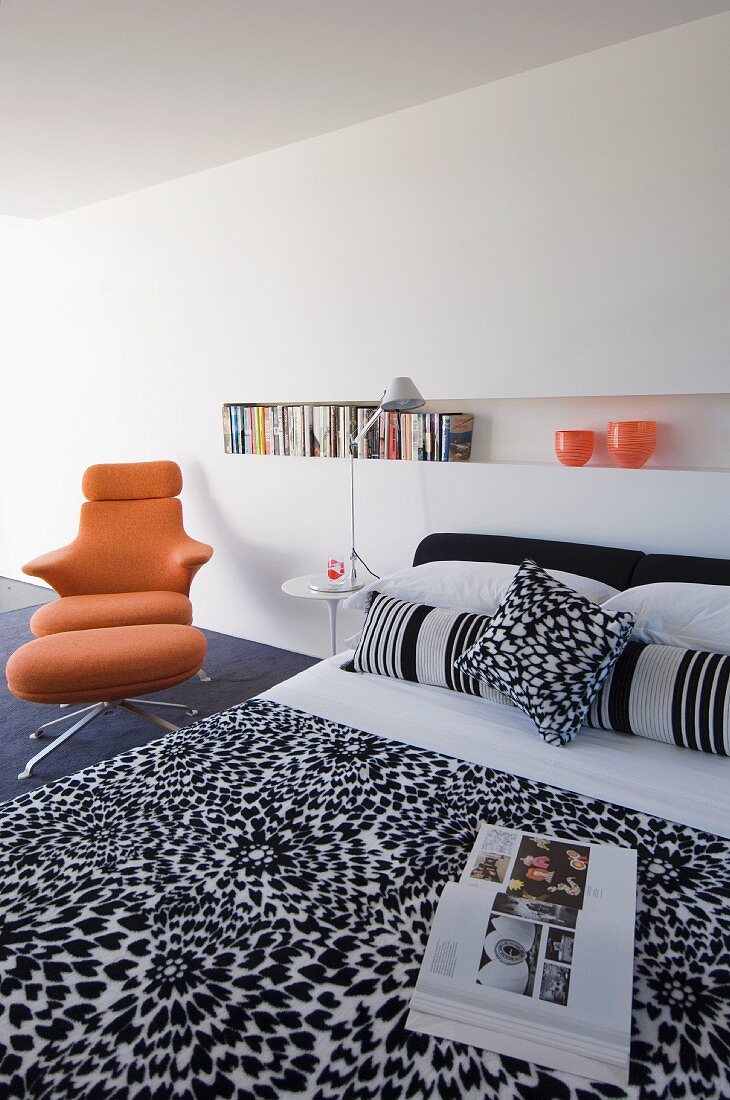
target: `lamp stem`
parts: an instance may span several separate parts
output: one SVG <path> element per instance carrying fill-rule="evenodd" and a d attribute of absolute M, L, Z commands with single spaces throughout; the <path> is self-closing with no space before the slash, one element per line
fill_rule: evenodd
<path fill-rule="evenodd" d="M 350 587 L 354 587 L 357 582 L 357 572 L 356 567 L 357 555 L 355 547 L 355 511 L 354 488 L 354 460 L 355 444 L 351 441 L 349 449 L 350 453 L 349 457 L 350 467 L 350 498 L 351 520 L 351 544 L 349 581 Z"/>
<path fill-rule="evenodd" d="M 353 588 L 357 583 L 357 568 L 356 564 L 359 559 L 355 546 L 355 508 L 354 485 L 354 461 L 359 443 L 379 418 L 383 410 L 380 404 L 368 419 L 360 431 L 352 435 L 349 442 L 350 468 L 350 498 L 351 520 L 351 543 L 349 585 Z"/>

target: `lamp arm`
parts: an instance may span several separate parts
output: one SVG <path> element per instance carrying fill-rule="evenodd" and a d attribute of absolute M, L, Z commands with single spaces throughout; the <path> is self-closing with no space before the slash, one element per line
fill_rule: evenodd
<path fill-rule="evenodd" d="M 359 432 L 351 436 L 349 444 L 351 454 L 358 444 L 365 436 L 378 419 L 383 410 L 381 405 L 376 409 Z"/>

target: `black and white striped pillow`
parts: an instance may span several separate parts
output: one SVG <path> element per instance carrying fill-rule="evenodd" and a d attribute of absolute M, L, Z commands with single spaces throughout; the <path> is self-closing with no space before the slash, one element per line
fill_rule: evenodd
<path fill-rule="evenodd" d="M 490 621 L 488 616 L 406 602 L 377 592 L 372 599 L 352 665 L 354 671 L 407 680 L 479 696 L 491 701 L 511 705 L 510 701 L 493 687 L 461 672 L 453 666 L 455 661 L 475 643 L 483 633 Z"/>
<path fill-rule="evenodd" d="M 591 705 L 586 720 L 587 726 L 627 733 L 722 756 L 730 756 L 730 656 L 714 653 L 688 650 L 678 647 L 630 642 L 612 669 L 600 692 Z"/>

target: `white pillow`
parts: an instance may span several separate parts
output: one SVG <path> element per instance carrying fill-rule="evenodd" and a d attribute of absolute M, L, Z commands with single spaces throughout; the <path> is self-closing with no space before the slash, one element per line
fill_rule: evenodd
<path fill-rule="evenodd" d="M 494 613 L 502 602 L 508 588 L 517 571 L 517 565 L 498 563 L 462 561 L 435 561 L 392 573 L 378 580 L 373 581 L 344 601 L 343 606 L 350 609 L 367 609 L 371 592 L 377 591 L 408 602 L 423 603 L 440 608 L 455 609 L 490 615 Z M 602 582 L 563 571 L 547 570 L 550 575 L 599 605 L 616 594 L 618 590 Z"/>
<path fill-rule="evenodd" d="M 603 604 L 603 609 L 610 612 L 629 611 L 636 617 L 633 638 L 642 642 L 730 654 L 730 586 L 683 582 L 659 582 L 631 588 L 617 594 Z"/>

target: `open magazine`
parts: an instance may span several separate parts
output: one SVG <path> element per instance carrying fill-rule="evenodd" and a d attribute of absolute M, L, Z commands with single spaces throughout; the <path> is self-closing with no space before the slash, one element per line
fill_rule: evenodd
<path fill-rule="evenodd" d="M 636 850 L 519 831 L 483 823 L 459 883 L 448 883 L 441 894 L 406 1024 L 412 1030 L 437 1035 L 595 1080 L 627 1085 L 629 1066 L 636 883 Z"/>

